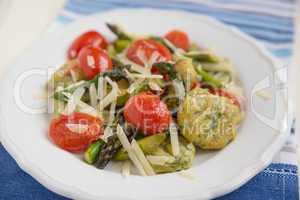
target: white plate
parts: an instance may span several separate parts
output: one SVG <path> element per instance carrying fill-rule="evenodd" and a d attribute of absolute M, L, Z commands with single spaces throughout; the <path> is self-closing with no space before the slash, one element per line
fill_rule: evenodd
<path fill-rule="evenodd" d="M 249 37 L 235 29 L 224 25 L 209 17 L 181 12 L 145 9 L 141 10 L 116 10 L 88 17 L 71 24 L 59 32 L 42 38 L 15 63 L 1 82 L 2 89 L 1 104 L 1 140 L 5 147 L 23 169 L 52 191 L 72 198 L 81 199 L 105 200 L 118 199 L 161 199 L 184 200 L 213 198 L 229 192 L 239 187 L 269 164 L 275 154 L 283 144 L 287 135 L 285 122 L 286 110 L 283 97 L 280 93 L 270 101 L 263 101 L 254 97 L 252 103 L 251 96 L 253 89 L 261 86 L 260 81 L 269 76 L 274 77 L 273 73 L 279 67 L 266 50 Z M 22 85 L 21 96 L 26 105 L 38 106 L 46 103 L 33 97 L 37 92 L 41 91 L 47 79 L 43 74 L 43 70 L 51 66 L 58 66 L 64 62 L 66 49 L 72 40 L 79 34 L 90 29 L 96 29 L 108 36 L 113 37 L 105 26 L 106 21 L 118 22 L 134 33 L 147 34 L 152 33 L 161 35 L 173 28 L 178 28 L 188 32 L 192 40 L 199 44 L 215 48 L 218 54 L 232 59 L 236 66 L 244 86 L 248 100 L 246 117 L 240 129 L 236 140 L 223 150 L 214 152 L 199 152 L 193 166 L 189 171 L 197 178 L 193 181 L 186 179 L 176 173 L 165 174 L 151 177 L 131 176 L 125 180 L 118 172 L 111 169 L 105 170 L 100 170 L 86 164 L 72 154 L 58 148 L 47 139 L 47 131 L 49 122 L 45 114 L 33 114 L 27 113 L 18 106 L 20 102 L 13 96 L 17 94 L 15 83 Z M 23 72 L 33 69 L 42 74 L 32 76 L 21 82 L 22 77 L 26 77 Z M 262 115 L 272 115 L 276 111 L 276 119 L 269 119 Z"/>

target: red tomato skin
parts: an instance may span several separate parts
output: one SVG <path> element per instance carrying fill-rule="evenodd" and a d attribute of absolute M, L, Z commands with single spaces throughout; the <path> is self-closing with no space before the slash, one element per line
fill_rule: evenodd
<path fill-rule="evenodd" d="M 241 106 L 239 100 L 232 94 L 222 89 L 214 89 L 209 91 L 211 92 L 211 93 L 216 95 L 228 98 L 232 103 L 240 108 L 241 108 Z"/>
<path fill-rule="evenodd" d="M 197 83 L 193 83 L 191 87 L 191 89 L 197 88 L 201 88 L 202 86 L 203 85 L 199 82 L 195 82 Z"/>
<path fill-rule="evenodd" d="M 83 71 L 85 75 L 89 80 L 93 79 L 96 75 L 102 72 L 111 70 L 112 68 L 112 62 L 105 50 L 89 46 L 85 46 L 87 47 L 82 48 L 80 52 L 79 51 L 78 60 L 79 64 Z"/>
<path fill-rule="evenodd" d="M 140 65 L 144 65 L 143 61 L 138 57 L 137 52 L 140 50 L 144 52 L 146 59 L 148 59 L 149 60 L 154 52 L 158 52 L 159 55 L 156 61 L 166 61 L 170 60 L 172 55 L 171 54 L 169 50 L 163 45 L 156 41 L 151 39 L 141 39 L 132 43 L 129 47 L 127 51 L 127 57 L 132 61 Z"/>
<path fill-rule="evenodd" d="M 107 40 L 99 33 L 95 31 L 89 31 L 84 33 L 75 39 L 70 46 L 67 52 L 67 55 L 69 59 L 73 59 L 77 57 L 81 49 L 86 46 L 91 46 L 100 48 L 104 49 L 107 48 L 108 44 Z"/>
<path fill-rule="evenodd" d="M 186 51 L 189 47 L 190 45 L 190 41 L 188 36 L 185 32 L 178 30 L 173 30 L 169 32 L 165 35 L 165 38 L 171 42 L 171 43 L 177 47 L 182 49 Z"/>
<path fill-rule="evenodd" d="M 129 99 L 126 104 L 124 110 L 124 114 L 125 120 L 129 123 L 133 125 L 140 130 L 146 135 L 151 135 L 159 133 L 167 129 L 170 123 L 171 117 L 170 113 L 165 103 L 160 100 L 159 96 L 153 94 L 148 92 L 144 92 L 134 96 Z"/>
<path fill-rule="evenodd" d="M 76 153 L 84 150 L 88 147 L 90 143 L 99 138 L 99 137 L 103 132 L 101 125 L 102 125 L 102 120 L 98 118 L 82 113 L 76 113 L 76 112 L 72 114 L 67 116 L 66 115 L 62 115 L 58 118 L 53 119 L 50 125 L 49 132 L 49 137 L 56 145 L 65 150 Z M 72 123 L 76 124 L 81 122 L 88 125 L 89 127 L 87 131 L 82 133 L 75 133 L 68 129 L 66 126 L 67 123 Z"/>

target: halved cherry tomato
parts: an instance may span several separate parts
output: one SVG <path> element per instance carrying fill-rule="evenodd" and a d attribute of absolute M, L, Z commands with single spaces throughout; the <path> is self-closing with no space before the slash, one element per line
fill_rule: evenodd
<path fill-rule="evenodd" d="M 168 127 L 171 119 L 170 113 L 165 103 L 160 100 L 159 96 L 153 94 L 148 92 L 144 92 L 134 96 L 130 98 L 127 102 L 125 106 L 124 113 L 125 120 L 129 123 L 133 125 L 140 130 L 146 135 L 150 135 L 162 132 Z"/>
<path fill-rule="evenodd" d="M 53 142 L 61 148 L 71 152 L 78 152 L 86 149 L 90 143 L 97 139 L 102 133 L 102 121 L 98 118 L 82 113 L 78 113 L 76 112 L 72 114 L 67 116 L 66 115 L 62 115 L 58 118 L 52 120 L 49 132 L 49 136 Z M 83 132 L 74 132 L 70 130 L 67 126 L 69 124 L 76 124 L 87 125 L 87 129 Z"/>
<path fill-rule="evenodd" d="M 222 89 L 213 88 L 215 89 L 211 90 L 210 91 L 210 92 L 216 95 L 228 98 L 233 104 L 239 107 L 240 107 L 240 103 L 236 96 L 235 96 L 227 91 L 226 91 Z"/>
<path fill-rule="evenodd" d="M 87 46 L 83 48 L 82 48 L 78 56 L 79 65 L 80 65 L 85 75 L 89 80 L 92 79 L 98 74 L 102 72 L 111 70 L 112 68 L 112 62 L 107 53 L 103 50 L 95 47 Z"/>
<path fill-rule="evenodd" d="M 68 54 L 68 58 L 71 59 L 76 58 L 81 49 L 86 46 L 91 46 L 105 49 L 108 45 L 108 43 L 106 39 L 99 33 L 95 31 L 89 31 L 84 33 L 75 39 L 69 48 L 67 54 Z"/>
<path fill-rule="evenodd" d="M 150 59 L 154 52 L 157 52 L 158 54 L 158 58 L 154 61 L 167 61 L 171 59 L 171 54 L 169 50 L 163 45 L 156 41 L 151 39 L 141 39 L 136 41 L 130 45 L 127 51 L 127 57 L 132 61 L 140 65 L 144 65 L 144 63 L 139 56 L 139 51 L 143 54 L 148 61 Z"/>
<path fill-rule="evenodd" d="M 182 49 L 184 50 L 188 50 L 190 43 L 188 35 L 184 32 L 179 30 L 173 30 L 169 32 L 164 37 L 177 47 Z"/>
<path fill-rule="evenodd" d="M 202 86 L 203 85 L 199 82 L 196 82 L 192 84 L 191 89 L 197 88 L 201 88 Z"/>

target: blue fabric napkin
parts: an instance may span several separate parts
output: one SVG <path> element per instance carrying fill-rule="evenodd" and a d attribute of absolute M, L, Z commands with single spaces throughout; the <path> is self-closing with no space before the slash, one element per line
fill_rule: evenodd
<path fill-rule="evenodd" d="M 230 194 L 220 198 L 217 200 L 298 200 L 298 186 L 297 167 L 293 165 L 281 164 L 271 164 L 270 166 L 256 176 L 245 185 Z M 0 161 L 1 165 L 0 170 L 0 200 L 67 200 L 68 198 L 63 197 L 51 192 L 41 185 L 29 175 L 20 169 L 15 162 L 9 155 L 1 145 L 0 148 Z"/>
<path fill-rule="evenodd" d="M 91 0 L 87 1 L 81 0 L 69 0 L 53 25 L 57 28 L 86 15 L 118 8 L 142 8 L 146 7 L 164 9 L 182 10 L 202 14 L 206 14 L 216 18 L 225 23 L 238 27 L 243 31 L 251 35 L 261 42 L 275 55 L 283 61 L 283 63 L 287 63 L 292 52 L 292 41 L 294 32 L 293 19 L 293 15 L 295 4 L 295 0 L 193 0 L 125 0 Z M 298 185 L 297 167 L 286 162 L 274 163 L 260 173 L 243 186 L 231 193 L 216 199 L 221 200 L 299 200 Z M 48 190 L 19 168 L 15 162 L 0 144 L 0 200 L 63 200 L 67 199 Z M 293 139 L 290 139 L 288 144 L 282 151 L 294 149 L 290 145 Z M 290 137 L 293 138 L 293 132 Z"/>

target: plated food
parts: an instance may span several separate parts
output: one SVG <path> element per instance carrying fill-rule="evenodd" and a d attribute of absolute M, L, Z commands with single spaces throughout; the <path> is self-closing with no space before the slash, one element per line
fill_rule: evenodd
<path fill-rule="evenodd" d="M 3 94 L 1 98 L 0 111 L 1 116 L 0 139 L 4 147 L 17 162 L 21 168 L 49 189 L 71 199 L 89 199 L 93 200 L 102 199 L 135 199 L 171 199 L 175 200 L 206 199 L 211 199 L 221 196 L 238 188 L 269 165 L 274 157 L 284 144 L 288 135 L 286 120 L 287 114 L 286 103 L 283 92 L 276 95 L 276 105 L 271 103 L 275 96 L 270 101 L 263 101 L 255 95 L 251 97 L 253 89 L 257 89 L 257 84 L 266 77 L 273 77 L 273 72 L 282 68 L 277 63 L 275 58 L 252 38 L 235 29 L 207 16 L 179 11 L 152 9 L 126 9 L 122 8 L 92 15 L 79 19 L 65 27 L 40 39 L 11 65 L 5 76 L 1 80 L 0 88 Z M 141 178 L 130 160 L 122 161 L 115 161 L 111 160 L 104 170 L 99 170 L 83 161 L 85 149 L 73 154 L 59 148 L 46 135 L 49 125 L 49 114 L 44 114 L 47 103 L 45 98 L 37 98 L 36 94 L 44 93 L 45 83 L 49 77 L 45 75 L 50 66 L 59 66 L 67 62 L 66 55 L 67 49 L 77 37 L 86 31 L 95 29 L 112 42 L 113 36 L 105 24 L 108 20 L 112 23 L 116 22 L 126 26 L 126 30 L 139 35 L 152 34 L 163 36 L 174 28 L 185 31 L 188 35 L 190 40 L 199 45 L 202 49 L 206 47 L 214 48 L 214 52 L 220 57 L 230 58 L 234 64 L 242 81 L 242 86 L 247 99 L 247 103 L 241 103 L 242 110 L 246 108 L 246 113 L 242 118 L 242 124 L 238 129 L 237 136 L 232 143 L 221 150 L 204 150 L 194 145 L 197 152 L 191 167 L 186 170 Z M 265 116 L 269 111 L 277 115 L 271 122 L 277 125 L 275 129 L 259 117 Z M 21 106 L 12 92 L 19 84 L 21 99 L 25 101 Z M 238 97 L 238 90 L 226 85 L 226 90 Z M 129 179 L 125 179 L 122 174 L 128 175 L 130 170 L 132 174 Z M 71 76 L 67 76 L 66 82 L 70 81 Z M 32 110 L 24 109 L 24 104 Z M 28 72 L 32 72 L 27 79 Z M 148 160 L 150 155 L 145 154 Z M 87 102 L 83 97 L 82 101 Z"/>
<path fill-rule="evenodd" d="M 68 50 L 66 63 L 55 72 L 48 83 L 48 89 L 53 93 L 52 98 L 55 112 L 49 126 L 49 138 L 59 147 L 73 153 L 83 153 L 83 158 L 87 163 L 92 164 L 101 169 L 105 168 L 109 162 L 124 162 L 124 173 L 128 174 L 128 160 L 130 160 L 141 175 L 152 175 L 183 170 L 191 167 L 198 148 L 205 150 L 220 150 L 236 138 L 238 127 L 244 116 L 244 99 L 242 86 L 230 60 L 217 55 L 209 48 L 193 43 L 188 34 L 181 30 L 172 30 L 162 36 L 153 35 L 137 36 L 127 33 L 115 24 L 107 24 L 108 28 L 116 35 L 116 39 L 109 41 L 100 33 L 96 31 L 88 31 L 77 37 L 70 46 Z"/>

